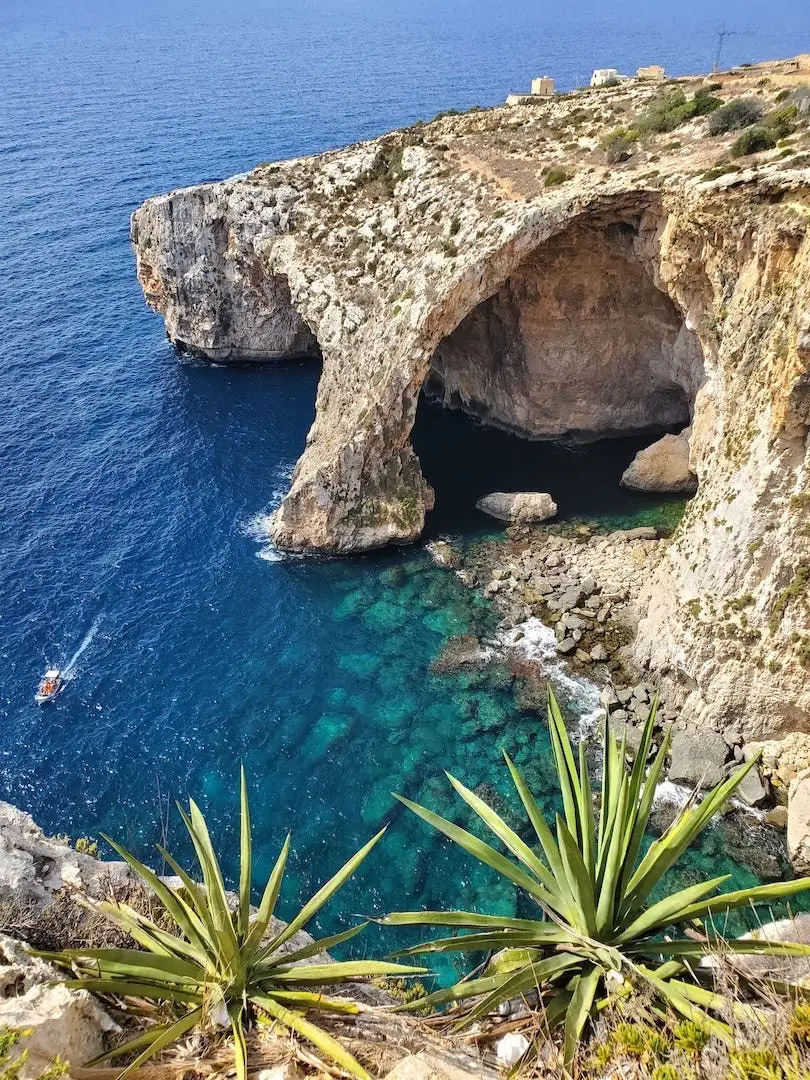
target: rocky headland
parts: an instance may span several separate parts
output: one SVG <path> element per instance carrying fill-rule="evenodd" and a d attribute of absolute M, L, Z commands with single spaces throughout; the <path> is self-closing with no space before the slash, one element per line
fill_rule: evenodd
<path fill-rule="evenodd" d="M 686 727 L 724 738 L 730 761 L 741 747 L 810 731 L 810 457 L 810 146 L 805 89 L 810 81 L 810 57 L 695 78 L 579 90 L 538 102 L 451 115 L 317 157 L 265 164 L 244 175 L 151 198 L 133 215 L 131 232 L 141 286 L 178 347 L 220 364 L 295 355 L 322 361 L 315 422 L 271 531 L 279 548 L 346 553 L 418 539 L 434 499 L 409 440 L 421 392 L 524 437 L 588 439 L 665 428 L 678 433 L 642 452 L 622 479 L 629 487 L 696 492 L 672 537 L 615 541 L 538 534 L 491 594 L 554 615 L 545 587 L 558 559 L 578 573 L 577 595 L 554 623 L 563 654 L 584 665 L 620 663 L 635 680 L 662 687 L 664 703 Z M 742 143 L 737 119 L 721 131 L 711 118 L 718 107 L 759 118 Z"/>

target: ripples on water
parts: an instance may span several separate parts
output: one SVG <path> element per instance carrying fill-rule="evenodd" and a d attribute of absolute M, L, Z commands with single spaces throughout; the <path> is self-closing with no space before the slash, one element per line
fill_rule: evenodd
<path fill-rule="evenodd" d="M 664 21 L 626 4 L 606 13 L 565 10 L 565 21 L 530 4 L 338 3 L 297 5 L 249 0 L 227 5 L 6 0 L 0 12 L 0 161 L 2 172 L 0 407 L 2 518 L 0 522 L 0 786 L 5 797 L 31 810 L 46 828 L 79 834 L 106 829 L 144 852 L 159 836 L 166 799 L 194 793 L 205 803 L 226 852 L 234 852 L 236 772 L 240 758 L 249 766 L 261 873 L 290 827 L 296 843 L 284 902 L 316 884 L 386 820 L 391 834 L 340 904 L 341 912 L 379 911 L 405 902 L 513 908 L 513 895 L 394 807 L 388 792 L 395 788 L 450 813 L 444 767 L 474 786 L 505 791 L 499 747 L 512 751 L 542 795 L 553 789 L 545 734 L 540 716 L 520 710 L 504 674 L 430 675 L 429 666 L 449 634 L 493 631 L 490 611 L 418 550 L 348 561 L 279 558 L 263 538 L 262 519 L 282 494 L 312 418 L 318 368 L 306 363 L 233 371 L 177 361 L 138 290 L 127 238 L 129 213 L 149 194 L 245 170 L 259 161 L 305 153 L 370 136 L 445 108 L 494 103 L 544 69 L 564 88 L 583 82 L 593 66 L 661 61 L 678 71 L 705 69 L 722 5 Z M 728 60 L 796 52 L 810 16 L 788 4 L 769 13 L 769 35 L 728 40 Z M 66 662 L 91 632 L 66 690 L 51 708 L 35 708 L 32 691 L 45 664 Z M 470 532 L 482 525 L 456 491 L 433 520 L 432 531 Z M 570 512 L 604 516 L 614 498 L 592 485 Z M 437 486 L 451 493 L 450 456 L 440 452 L 434 465 Z M 709 843 L 701 856 L 714 874 L 727 855 Z M 456 446 L 472 436 L 447 419 Z M 564 459 L 549 454 L 551 489 Z M 487 461 L 507 471 L 503 447 Z"/>

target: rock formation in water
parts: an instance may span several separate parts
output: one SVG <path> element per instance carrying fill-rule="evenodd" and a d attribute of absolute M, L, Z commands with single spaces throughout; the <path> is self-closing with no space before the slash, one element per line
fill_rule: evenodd
<path fill-rule="evenodd" d="M 635 490 L 653 492 L 675 492 L 694 493 L 697 489 L 697 479 L 690 466 L 690 448 L 689 441 L 690 429 L 686 428 L 677 435 L 667 434 L 660 439 L 638 452 L 621 477 L 621 485 Z"/>
<path fill-rule="evenodd" d="M 542 522 L 556 515 L 558 507 L 548 493 L 536 492 L 493 492 L 479 499 L 476 504 L 477 508 L 490 516 L 503 521 L 530 523 Z"/>
<path fill-rule="evenodd" d="M 617 87 L 578 91 L 548 101 L 446 117 L 337 152 L 260 166 L 246 175 L 149 199 L 132 217 L 132 235 L 141 285 L 176 344 L 215 361 L 294 355 L 322 357 L 316 420 L 272 528 L 277 545 L 291 550 L 349 552 L 415 540 L 434 499 L 409 440 L 422 388 L 451 406 L 530 439 L 567 434 L 584 438 L 691 425 L 689 465 L 700 486 L 647 588 L 646 612 L 633 647 L 637 663 L 678 687 L 689 719 L 719 727 L 734 721 L 750 738 L 810 728 L 808 589 L 810 570 L 808 443 L 810 411 L 810 141 L 805 124 L 774 150 L 729 162 L 728 149 L 737 132 L 711 137 L 705 115 L 640 141 L 612 131 L 626 160 L 608 162 L 600 141 L 608 131 L 630 126 L 661 88 L 633 81 Z M 756 93 L 773 110 L 791 89 L 810 80 L 810 61 L 805 58 L 713 76 L 723 100 Z M 678 81 L 688 98 L 704 80 Z"/>

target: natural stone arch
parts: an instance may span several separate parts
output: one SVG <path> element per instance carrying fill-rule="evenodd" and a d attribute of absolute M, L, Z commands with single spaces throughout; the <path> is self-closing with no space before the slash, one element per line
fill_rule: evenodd
<path fill-rule="evenodd" d="M 289 494 L 274 517 L 273 535 L 280 547 L 296 550 L 353 551 L 412 541 L 420 535 L 434 499 L 409 440 L 421 390 L 436 375 L 435 354 L 478 309 L 493 305 L 515 275 L 580 236 L 589 236 L 612 258 L 632 268 L 635 286 L 657 310 L 666 333 L 653 326 L 647 344 L 659 350 L 646 365 L 653 369 L 663 399 L 677 399 L 669 412 L 652 411 L 629 425 L 630 430 L 689 420 L 690 407 L 703 376 L 699 344 L 665 290 L 657 271 L 658 241 L 666 217 L 658 193 L 643 191 L 596 199 L 552 214 L 536 212 L 519 232 L 485 258 L 462 267 L 452 279 L 437 283 L 428 276 L 414 279 L 413 290 L 422 317 L 405 325 L 385 311 L 373 312 L 357 327 L 336 313 L 334 303 L 324 309 L 308 278 L 297 270 L 295 245 L 274 245 L 273 270 L 289 276 L 293 302 L 311 322 L 323 349 L 324 367 L 318 393 L 316 420 L 307 438 L 307 450 L 298 463 Z M 592 437 L 628 430 L 623 422 L 597 425 L 590 433 Z M 501 423 L 520 434 L 538 438 L 538 432 L 516 424 Z M 578 427 L 564 422 L 541 434 L 546 437 Z M 599 237 L 611 236 L 610 245 Z"/>
<path fill-rule="evenodd" d="M 671 298 L 656 284 L 645 263 L 651 256 L 638 250 L 642 214 L 584 216 L 536 248 L 519 264 L 496 293 L 476 306 L 439 344 L 431 360 L 425 388 L 449 407 L 460 408 L 485 422 L 529 438 L 552 438 L 567 434 L 584 440 L 690 423 L 696 393 L 704 379 L 701 345 Z"/>

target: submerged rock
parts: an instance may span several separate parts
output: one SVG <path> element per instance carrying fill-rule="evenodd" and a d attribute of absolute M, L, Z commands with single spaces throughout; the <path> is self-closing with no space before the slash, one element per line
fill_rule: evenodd
<path fill-rule="evenodd" d="M 446 541 L 437 540 L 426 545 L 426 548 L 435 563 L 440 566 L 452 569 L 456 569 L 460 567 L 462 562 L 461 557 L 457 551 Z"/>
<path fill-rule="evenodd" d="M 641 491 L 666 493 L 671 492 L 692 493 L 697 490 L 697 479 L 690 467 L 689 435 L 691 430 L 687 428 L 677 435 L 668 434 L 637 453 L 632 462 L 621 477 L 621 484 L 625 487 Z"/>
<path fill-rule="evenodd" d="M 527 523 L 544 521 L 556 515 L 557 505 L 548 493 L 524 492 L 496 492 L 487 495 L 477 501 L 476 507 L 488 515 L 500 520 Z"/>

